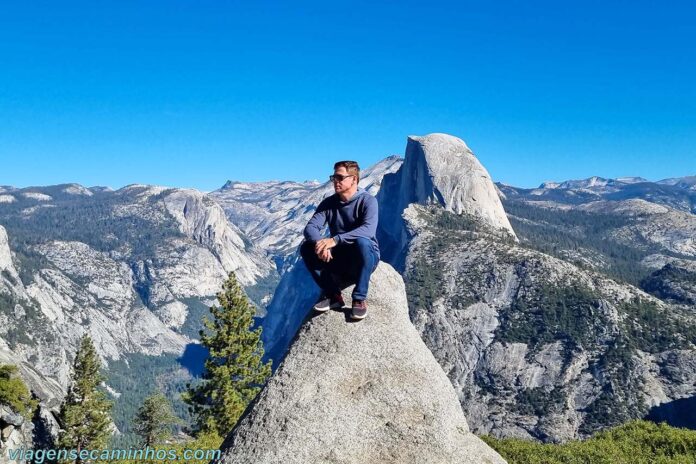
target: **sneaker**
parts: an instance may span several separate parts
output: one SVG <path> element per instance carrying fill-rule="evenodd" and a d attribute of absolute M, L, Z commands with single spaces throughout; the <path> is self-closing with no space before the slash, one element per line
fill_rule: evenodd
<path fill-rule="evenodd" d="M 331 309 L 338 309 L 343 308 L 345 304 L 341 294 L 337 294 L 329 297 L 321 296 L 319 300 L 313 307 L 314 310 L 318 312 L 325 312 Z"/>
<path fill-rule="evenodd" d="M 367 306 L 366 301 L 353 300 L 352 304 L 351 319 L 356 320 L 363 320 L 366 316 L 367 310 Z"/>

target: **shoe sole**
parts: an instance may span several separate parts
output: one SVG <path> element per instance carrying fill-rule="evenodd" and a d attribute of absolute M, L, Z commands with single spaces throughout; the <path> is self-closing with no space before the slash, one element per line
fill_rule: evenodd
<path fill-rule="evenodd" d="M 344 307 L 344 304 L 334 304 L 327 307 L 323 307 L 319 308 L 317 307 L 313 307 L 313 310 L 321 313 L 326 312 L 331 309 L 340 309 Z"/>
<path fill-rule="evenodd" d="M 365 318 L 366 316 L 366 314 L 362 315 L 363 316 L 356 315 L 351 313 L 351 319 L 356 320 L 361 320 Z"/>

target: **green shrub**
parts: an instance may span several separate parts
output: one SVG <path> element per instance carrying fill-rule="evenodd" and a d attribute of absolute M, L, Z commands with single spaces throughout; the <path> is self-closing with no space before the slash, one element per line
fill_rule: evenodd
<path fill-rule="evenodd" d="M 511 464 L 693 464 L 696 460 L 696 431 L 672 427 L 668 425 L 636 420 L 612 429 L 597 433 L 587 440 L 581 441 L 571 441 L 564 444 L 546 444 L 518 439 L 498 439 L 488 436 L 481 438 L 497 451 Z"/>
<path fill-rule="evenodd" d="M 17 374 L 18 369 L 15 365 L 0 364 L 0 404 L 7 405 L 14 411 L 19 414 L 23 415 L 26 419 L 30 419 L 38 403 L 37 401 L 33 399 L 31 393 L 23 381 Z"/>

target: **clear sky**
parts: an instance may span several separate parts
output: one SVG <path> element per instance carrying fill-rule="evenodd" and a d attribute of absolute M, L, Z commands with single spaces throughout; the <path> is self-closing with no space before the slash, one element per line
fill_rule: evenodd
<path fill-rule="evenodd" d="M 244 181 L 326 179 L 335 160 L 356 159 L 364 168 L 391 154 L 403 154 L 407 135 L 446 132 L 464 139 L 496 180 L 527 188 L 543 181 L 590 177 L 644 176 L 650 180 L 696 174 L 696 3 L 692 1 L 502 1 L 498 2 L 382 1 L 131 1 L 13 1 L 4 1 L 0 13 L 0 183 L 20 187 L 71 182 L 119 188 L 131 182 L 214 190 L 230 179 Z"/>

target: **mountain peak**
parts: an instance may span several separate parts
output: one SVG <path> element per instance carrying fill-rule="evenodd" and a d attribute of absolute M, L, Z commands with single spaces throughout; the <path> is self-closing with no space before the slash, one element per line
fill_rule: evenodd
<path fill-rule="evenodd" d="M 471 153 L 471 151 L 464 141 L 457 137 L 443 133 L 433 133 L 423 136 L 417 136 L 411 135 L 407 137 L 408 140 L 425 145 L 443 145 Z"/>
<path fill-rule="evenodd" d="M 380 212 L 378 240 L 386 247 L 383 258 L 400 268 L 398 256 L 403 253 L 407 235 L 402 218 L 402 213 L 411 204 L 440 204 L 446 211 L 471 216 L 493 231 L 506 230 L 512 237 L 516 237 L 503 208 L 500 198 L 489 174 L 462 139 L 447 134 L 436 133 L 423 136 L 408 136 L 405 159 L 400 169 L 394 174 L 385 176 L 378 196 Z"/>
<path fill-rule="evenodd" d="M 302 463 L 338 462 L 345 463 L 383 462 L 504 463 L 503 459 L 470 431 L 454 390 L 447 377 L 423 342 L 409 319 L 408 306 L 403 280 L 390 265 L 382 262 L 371 277 L 368 318 L 358 323 L 350 323 L 342 311 L 332 311 L 306 320 L 280 366 L 222 446 L 222 463 L 275 462 Z M 289 311 L 305 313 L 308 307 L 290 305 Z M 344 289 L 344 298 L 349 298 L 352 286 Z"/>
<path fill-rule="evenodd" d="M 462 139 L 447 134 L 435 133 L 420 137 L 409 135 L 406 150 L 406 158 L 402 170 L 411 171 L 401 182 L 407 188 L 415 188 L 415 202 L 420 203 L 438 202 L 447 210 L 459 214 L 465 213 L 480 219 L 488 225 L 496 229 L 507 229 L 511 235 L 515 235 L 506 216 L 489 174 Z M 415 182 L 415 186 L 409 186 L 410 178 Z"/>
<path fill-rule="evenodd" d="M 588 189 L 620 186 L 623 184 L 631 184 L 649 182 L 649 181 L 642 177 L 630 176 L 618 177 L 614 179 L 610 178 L 605 178 L 598 176 L 592 176 L 585 179 L 574 179 L 561 182 L 550 181 L 544 182 L 537 188 L 542 189 L 554 189 L 558 188 L 563 189 Z"/>

